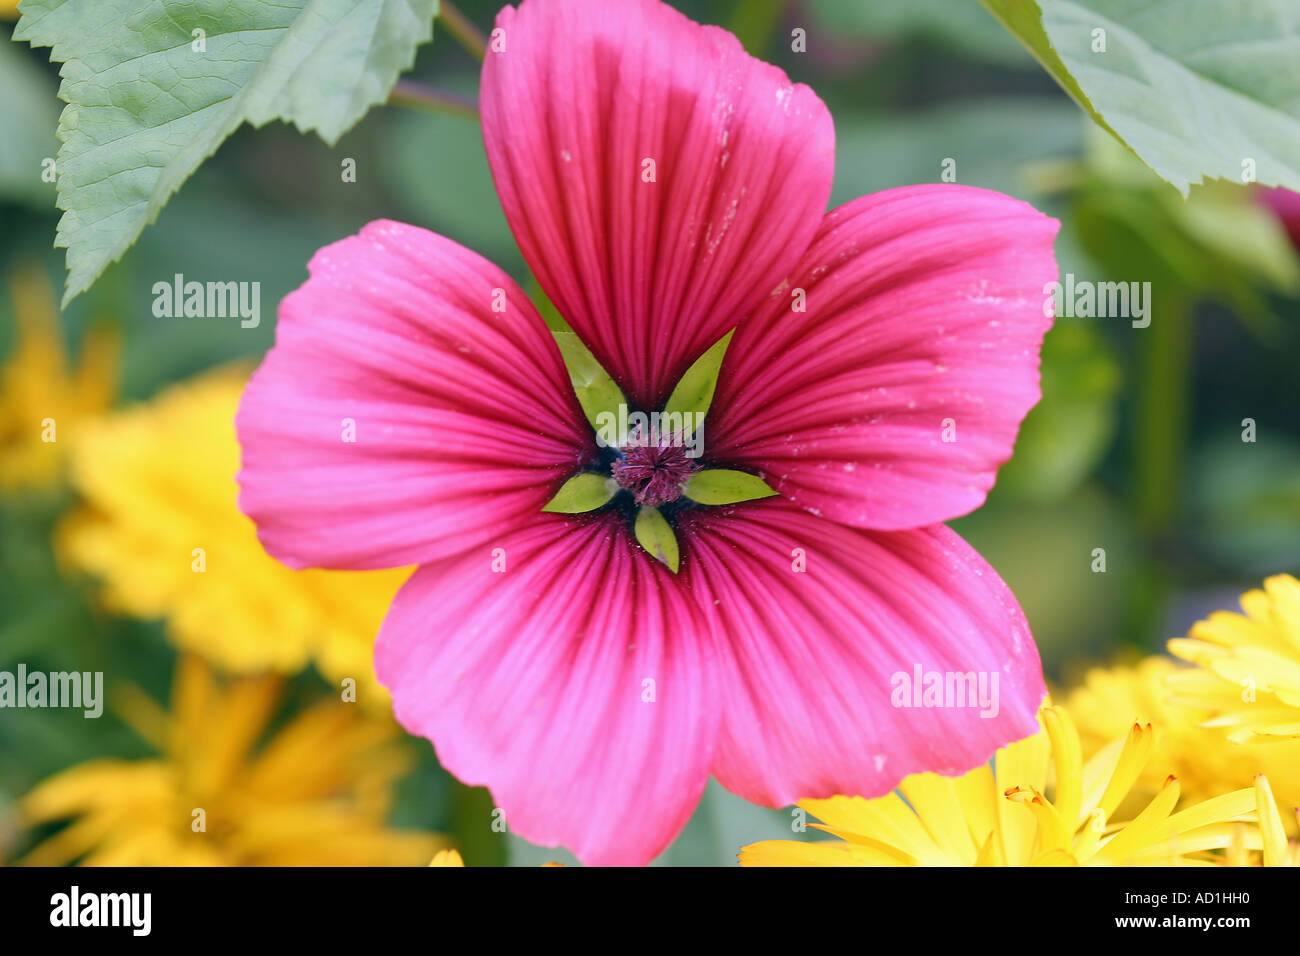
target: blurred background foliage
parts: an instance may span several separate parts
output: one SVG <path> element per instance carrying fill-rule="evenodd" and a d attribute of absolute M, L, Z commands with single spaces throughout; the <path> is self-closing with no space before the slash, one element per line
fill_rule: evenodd
<path fill-rule="evenodd" d="M 735 30 L 749 50 L 813 86 L 832 108 L 839 141 L 833 205 L 874 190 L 939 180 L 945 159 L 954 159 L 957 182 L 1006 191 L 1061 219 L 1058 264 L 1078 280 L 1151 282 L 1151 326 L 1140 330 L 1119 318 L 1060 318 L 1043 350 L 1043 400 L 1025 422 L 1015 454 L 985 507 L 954 524 L 1005 577 L 1026 610 L 1051 681 L 1066 681 L 1085 665 L 1158 649 L 1211 608 L 1228 607 L 1265 573 L 1300 570 L 1300 426 L 1294 388 L 1300 360 L 1300 266 L 1283 227 L 1248 186 L 1195 187 L 1188 202 L 1102 134 L 979 4 L 932 0 L 893 4 L 819 0 L 682 1 L 684 13 Z M 384 216 L 445 233 L 497 262 L 523 283 L 526 272 L 496 199 L 476 121 L 389 106 L 374 110 L 333 148 L 281 125 L 238 132 L 181 190 L 134 247 L 59 318 L 73 366 L 95 329 L 121 338 L 118 404 L 147 399 L 169 384 L 237 357 L 258 357 L 273 341 L 272 305 L 305 279 L 305 264 L 315 249 Z M 86 583 L 60 567 L 51 543 L 53 527 L 76 497 L 58 482 L 36 489 L 7 489 L 0 501 L 0 668 L 104 670 L 109 685 L 132 684 L 165 701 L 177 658 L 160 624 L 108 614 Z M 50 247 L 58 215 L 40 165 L 55 152 L 57 74 L 42 52 L 8 41 L 12 23 L 0 29 L 0 364 L 12 362 L 17 346 L 13 277 L 34 265 L 49 275 L 51 297 L 63 280 L 62 255 Z M 7 711 L 0 720 L 0 861 L 14 859 L 32 845 L 7 808 L 46 775 L 103 754 L 138 759 L 150 751 L 110 710 L 98 721 L 67 710 Z M 395 825 L 441 831 L 475 864 L 573 859 L 490 829 L 491 800 L 443 773 L 424 741 L 408 742 L 416 767 L 400 780 L 390 818 Z M 752 807 L 711 783 L 696 815 L 661 861 L 670 864 L 732 864 L 739 844 L 789 836 L 789 812 Z M 175 275 L 260 281 L 264 320 L 256 330 L 235 321 L 154 318 L 151 287 Z M 478 64 L 438 27 L 410 77 L 473 95 Z M 293 679 L 291 692 L 304 701 L 330 692 L 323 679 L 309 671 Z M 481 28 L 489 28 L 498 3 L 467 0 L 460 7 Z M 0 455 L 11 454 L 15 428 L 0 414 Z M 792 53 L 788 37 L 796 26 L 807 30 L 807 54 Z M 342 159 L 356 159 L 356 182 L 340 181 Z M 1241 441 L 1246 418 L 1256 421 L 1257 442 Z M 1106 549 L 1106 572 L 1093 572 L 1096 548 Z"/>

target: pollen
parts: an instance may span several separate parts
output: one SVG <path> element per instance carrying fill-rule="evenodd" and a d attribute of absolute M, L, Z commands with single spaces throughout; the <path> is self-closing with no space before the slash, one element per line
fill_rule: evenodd
<path fill-rule="evenodd" d="M 689 447 L 670 436 L 665 436 L 652 440 L 634 438 L 619 450 L 620 457 L 611 464 L 611 473 L 619 486 L 632 492 L 637 504 L 655 507 L 674 501 L 681 497 L 688 478 L 698 469 L 698 464 L 688 455 Z"/>

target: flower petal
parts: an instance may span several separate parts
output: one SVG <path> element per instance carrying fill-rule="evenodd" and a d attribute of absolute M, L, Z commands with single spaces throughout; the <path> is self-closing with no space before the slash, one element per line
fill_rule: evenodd
<path fill-rule="evenodd" d="M 993 570 L 957 534 L 942 526 L 899 532 L 867 532 L 822 520 L 779 498 L 731 507 L 689 511 L 678 520 L 683 547 L 681 579 L 704 607 L 715 606 L 720 645 L 723 722 L 712 772 L 725 787 L 752 801 L 777 806 L 840 794 L 873 797 L 890 791 L 906 775 L 922 772 L 958 775 L 989 759 L 995 748 L 1038 731 L 1035 714 L 1046 692 L 1036 648 L 1015 598 Z M 955 691 L 928 707 L 924 691 L 934 673 Z M 902 682 L 914 680 L 919 668 L 922 678 L 915 698 Z"/>
<path fill-rule="evenodd" d="M 690 363 L 746 317 L 795 265 L 823 217 L 833 176 L 834 130 L 827 108 L 808 87 L 790 82 L 783 71 L 747 55 L 736 38 L 720 28 L 696 24 L 658 0 L 526 0 L 516 9 L 506 6 L 496 18 L 499 52 L 489 51 L 483 68 L 481 106 L 487 153 L 505 213 L 523 253 L 552 302 L 638 407 L 655 411 Z"/>
<path fill-rule="evenodd" d="M 776 490 L 813 512 L 859 527 L 893 531 L 953 519 L 979 506 L 994 482 L 997 467 L 1010 457 L 1021 419 L 1039 399 L 1039 349 L 1052 320 L 1045 313 L 1046 285 L 1058 277 L 1051 245 L 1059 224 L 1022 202 L 987 190 L 939 184 L 889 190 L 856 200 L 829 213 L 788 288 L 774 295 L 754 319 L 740 327 L 726 356 L 709 420 L 706 451 L 711 464 L 732 464 L 758 471 Z M 807 311 L 793 310 L 802 289 Z"/>
<path fill-rule="evenodd" d="M 535 309 L 510 278 L 486 260 L 445 238 L 412 226 L 380 220 L 316 253 L 309 266 L 311 278 L 281 303 L 275 344 L 245 391 L 236 420 L 242 455 L 240 508 L 257 523 L 264 547 L 292 567 L 376 568 L 421 563 L 486 541 L 499 528 L 540 510 L 569 475 L 596 452 L 553 339 Z"/>
<path fill-rule="evenodd" d="M 673 575 L 635 545 L 624 515 L 609 510 L 594 517 L 542 514 L 484 546 L 421 568 L 398 595 L 377 641 L 376 673 L 393 695 L 396 717 L 410 731 L 433 740 L 441 763 L 465 783 L 488 786 L 510 829 L 539 844 L 568 846 L 586 864 L 645 864 L 681 829 L 705 786 L 719 719 L 709 629 Z"/>

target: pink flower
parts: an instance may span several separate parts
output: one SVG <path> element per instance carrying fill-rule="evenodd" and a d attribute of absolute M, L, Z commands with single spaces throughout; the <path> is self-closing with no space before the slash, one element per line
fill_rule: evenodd
<path fill-rule="evenodd" d="M 552 336 L 525 295 L 503 271 L 450 239 L 384 220 L 315 254 L 308 281 L 281 304 L 276 344 L 250 383 L 236 422 L 244 452 L 240 506 L 256 521 L 266 550 L 293 567 L 366 568 L 421 565 L 397 597 L 377 639 L 376 667 L 404 727 L 433 741 L 443 765 L 467 783 L 489 786 L 511 829 L 536 843 L 568 845 L 587 864 L 647 863 L 684 825 L 710 774 L 744 798 L 773 806 L 840 793 L 882 795 L 910 772 L 962 773 L 1037 727 L 1034 716 L 1045 691 L 1036 649 L 1014 596 L 976 552 L 940 523 L 980 506 L 1039 392 L 1038 363 L 1057 222 L 1000 193 L 944 184 L 887 190 L 824 213 L 833 175 L 834 132 L 826 105 L 775 67 L 749 57 L 727 31 L 698 25 L 657 0 L 528 0 L 497 15 L 499 52 L 488 53 L 482 76 L 482 120 L 488 156 L 509 223 L 542 288 L 639 410 L 656 411 L 691 362 L 733 328 L 698 463 L 762 475 L 780 497 L 719 507 L 682 507 L 672 516 L 682 555 L 677 575 L 638 546 L 624 505 L 575 516 L 541 511 L 565 480 L 601 460 Z M 930 706 L 897 691 L 898 674 L 991 676 L 996 706 Z M 696 466 L 650 475 L 661 459 L 644 448 L 618 480 L 663 502 Z"/>
<path fill-rule="evenodd" d="M 1275 214 L 1295 247 L 1300 249 L 1300 193 L 1280 187 L 1259 187 L 1257 194 L 1261 202 Z"/>

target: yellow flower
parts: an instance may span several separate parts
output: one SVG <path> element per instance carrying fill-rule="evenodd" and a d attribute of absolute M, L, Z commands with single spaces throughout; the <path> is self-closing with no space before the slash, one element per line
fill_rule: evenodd
<path fill-rule="evenodd" d="M 1256 790 L 1262 846 L 1262 858 L 1264 866 L 1273 867 L 1281 866 L 1300 867 L 1300 843 L 1293 844 L 1288 842 L 1285 828 L 1267 778 L 1261 774 L 1256 780 Z M 1234 846 L 1233 851 L 1240 853 L 1240 846 Z"/>
<path fill-rule="evenodd" d="M 142 692 L 132 690 L 121 708 L 128 722 L 159 752 L 158 758 L 138 761 L 101 759 L 66 769 L 38 785 L 17 803 L 20 817 L 29 825 L 68 819 L 74 821 L 31 851 L 22 862 L 31 865 L 59 865 L 79 860 L 84 865 L 420 865 L 439 846 L 440 838 L 428 832 L 390 829 L 385 823 L 393 782 L 409 769 L 409 752 L 396 725 L 336 699 L 327 699 L 297 714 L 259 746 L 281 699 L 281 678 L 270 676 L 220 679 L 197 657 L 182 658 L 174 681 L 170 716 Z"/>
<path fill-rule="evenodd" d="M 0 0 L 0 19 L 15 19 L 18 15 L 18 4 L 21 0 Z"/>
<path fill-rule="evenodd" d="M 24 266 L 12 272 L 8 284 L 14 307 L 15 339 L 8 359 L 0 374 L 0 491 L 9 492 L 45 489 L 57 484 L 63 476 L 64 453 L 83 419 L 108 407 L 116 391 L 119 345 L 115 334 L 94 328 L 84 335 L 77 369 L 70 371 L 67 351 L 60 329 L 55 293 L 47 274 L 38 266 Z"/>
<path fill-rule="evenodd" d="M 1249 590 L 1240 599 L 1244 615 L 1220 610 L 1193 626 L 1187 639 L 1173 639 L 1167 644 L 1171 653 L 1196 665 L 1196 669 L 1174 675 L 1168 682 L 1176 700 L 1214 713 L 1205 726 L 1224 728 L 1230 741 L 1274 742 L 1287 739 L 1300 739 L 1300 581 L 1283 573 L 1266 579 L 1263 590 Z"/>
<path fill-rule="evenodd" d="M 1170 700 L 1169 683 L 1188 670 L 1162 654 L 1143 658 L 1135 665 L 1088 670 L 1082 685 L 1072 690 L 1063 702 L 1079 732 L 1083 756 L 1091 756 L 1134 723 L 1152 723 L 1155 733 L 1151 757 L 1134 787 L 1132 799 L 1148 799 L 1170 774 L 1179 778 L 1185 799 L 1205 799 L 1245 785 L 1260 773 L 1267 774 L 1286 806 L 1300 805 L 1300 740 L 1261 744 L 1241 744 L 1230 741 L 1220 728 L 1201 726 L 1214 716 L 1210 711 Z"/>
<path fill-rule="evenodd" d="M 1151 755 L 1154 739 L 1150 725 L 1135 725 L 1084 763 L 1077 733 L 1065 709 L 1046 705 L 1040 713 L 1041 732 L 997 751 L 991 766 L 983 765 L 956 779 L 924 773 L 905 778 L 897 793 L 874 799 L 841 796 L 799 802 L 799 806 L 826 823 L 817 827 L 841 838 L 842 842 L 767 841 L 742 848 L 740 863 L 751 866 L 1068 865 L 1187 865 L 1217 861 L 1211 852 L 1235 846 L 1243 853 L 1261 849 L 1254 789 L 1242 789 L 1174 812 L 1180 793 L 1179 781 L 1170 777 L 1141 812 L 1118 823 L 1112 819 Z M 1048 798 L 1049 772 L 1055 783 Z"/>
<path fill-rule="evenodd" d="M 239 450 L 232 422 L 248 371 L 243 365 L 220 368 L 166 390 L 149 402 L 86 425 L 71 451 L 71 480 L 87 503 L 67 518 L 58 533 L 60 554 L 73 566 L 104 581 L 103 598 L 112 609 L 144 618 L 166 618 L 169 636 L 180 648 L 199 653 L 232 672 L 297 671 L 313 660 L 333 680 L 355 679 L 360 700 L 386 708 L 387 696 L 373 679 L 372 642 L 391 599 L 410 571 L 346 572 L 290 570 L 268 556 L 257 540 L 254 524 L 236 508 Z"/>

